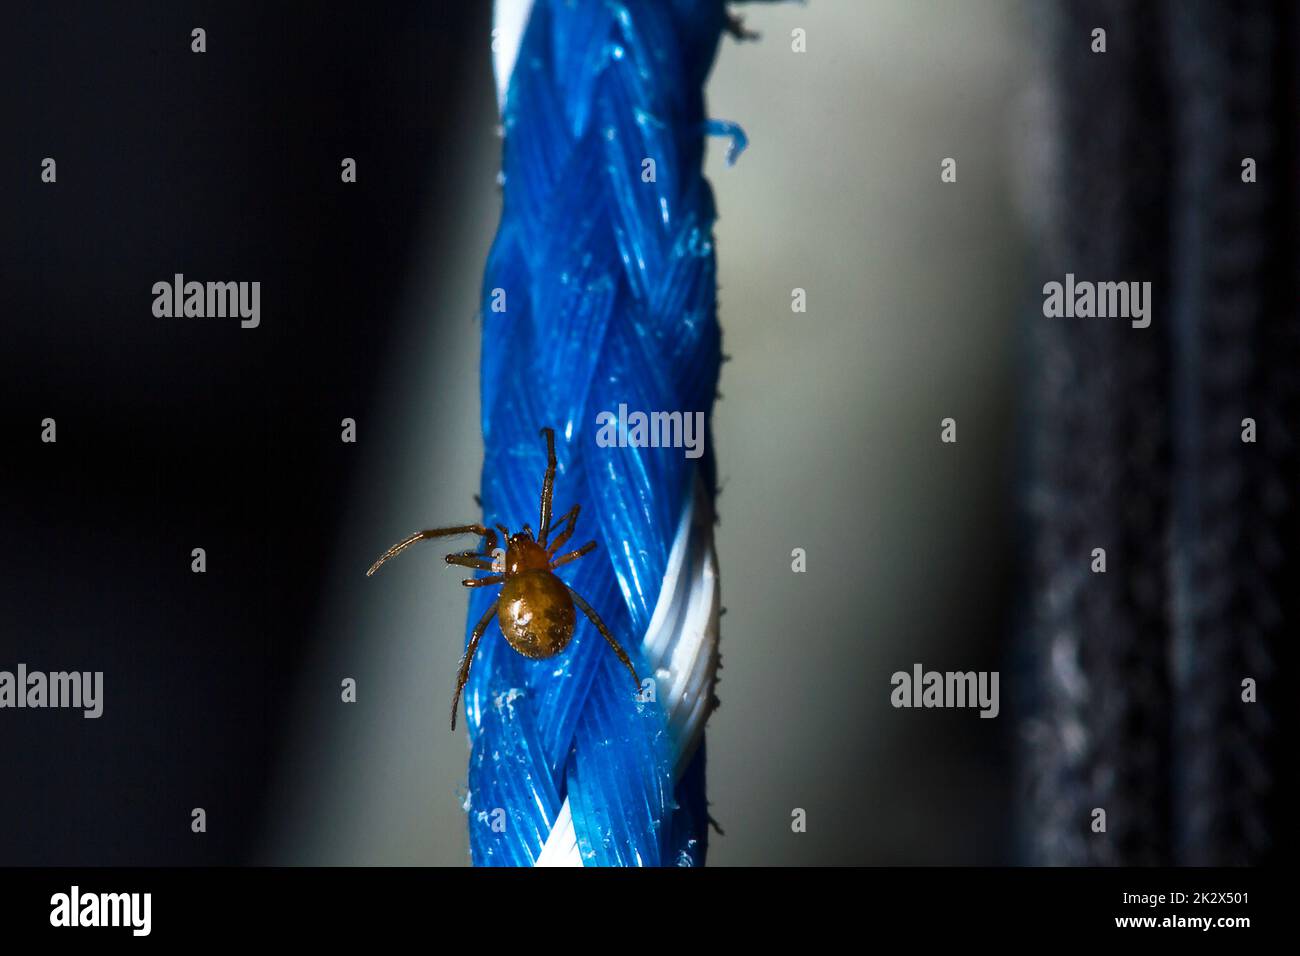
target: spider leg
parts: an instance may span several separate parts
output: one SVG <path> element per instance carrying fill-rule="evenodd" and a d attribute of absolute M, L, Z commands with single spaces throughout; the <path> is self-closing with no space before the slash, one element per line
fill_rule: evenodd
<path fill-rule="evenodd" d="M 551 544 L 548 550 L 548 556 L 552 556 L 573 534 L 581 505 L 575 504 L 565 515 L 560 518 L 556 525 L 565 526 Z"/>
<path fill-rule="evenodd" d="M 553 488 L 557 464 L 554 443 L 554 431 L 550 427 L 541 429 L 541 434 L 546 437 L 548 460 L 547 468 L 544 477 L 540 503 L 539 534 L 537 541 L 544 548 L 549 534 L 552 511 Z"/>
<path fill-rule="evenodd" d="M 493 562 L 491 557 L 471 551 L 467 551 L 445 555 L 446 564 L 462 566 L 478 570 L 493 570 Z"/>
<path fill-rule="evenodd" d="M 462 584 L 468 588 L 472 588 L 485 586 L 502 583 L 505 579 L 505 575 L 499 574 L 481 578 L 472 578 L 462 580 Z"/>
<path fill-rule="evenodd" d="M 397 556 L 414 544 L 427 539 L 473 533 L 487 540 L 486 550 L 490 551 L 496 547 L 496 533 L 480 524 L 467 525 L 418 531 L 406 537 L 391 547 L 373 563 L 366 573 L 370 577 L 387 561 Z"/>
<path fill-rule="evenodd" d="M 572 588 L 566 584 L 573 597 L 575 602 L 586 615 L 615 652 L 619 659 L 631 674 L 639 692 L 641 685 L 640 680 L 628 655 L 611 633 L 603 621 L 590 605 Z"/>
<path fill-rule="evenodd" d="M 578 559 L 594 550 L 597 546 L 597 542 L 593 540 L 584 545 L 578 549 L 555 559 L 551 562 L 550 567 L 552 570 L 566 564 Z"/>
<path fill-rule="evenodd" d="M 465 685 L 468 679 L 471 664 L 479 645 L 480 640 L 497 610 L 498 602 L 494 601 L 474 628 L 466 651 L 461 661 L 457 680 L 457 684 L 451 711 L 451 729 L 455 731 L 459 702 Z"/>

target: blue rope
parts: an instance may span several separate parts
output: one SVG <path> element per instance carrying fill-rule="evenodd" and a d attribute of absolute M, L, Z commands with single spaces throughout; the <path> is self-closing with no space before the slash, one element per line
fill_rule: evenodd
<path fill-rule="evenodd" d="M 582 506 L 574 547 L 595 537 L 599 549 L 558 572 L 594 607 L 628 651 L 643 680 L 649 675 L 638 648 L 653 613 L 673 539 L 699 469 L 710 494 L 714 488 L 711 441 L 701 459 L 688 458 L 680 448 L 598 447 L 596 415 L 626 405 L 629 410 L 711 413 L 721 359 L 712 235 L 714 203 L 701 169 L 706 125 L 702 89 L 727 17 L 721 0 L 535 0 L 504 106 L 504 208 L 483 283 L 481 391 L 485 458 L 480 489 L 486 523 L 535 527 L 546 449 L 539 428 L 555 427 L 559 462 L 554 505 L 557 518 L 576 502 Z M 550 660 L 530 661 L 510 649 L 493 625 L 478 650 L 464 698 L 472 747 L 468 776 L 470 844 L 475 865 L 532 865 L 567 795 L 584 864 L 593 865 L 702 864 L 707 849 L 703 746 L 675 785 L 673 745 L 659 703 L 637 701 L 629 674 L 582 614 L 569 650 Z M 471 591 L 467 635 L 499 590 L 489 587 Z M 656 182 L 642 181 L 645 158 L 654 159 Z"/>

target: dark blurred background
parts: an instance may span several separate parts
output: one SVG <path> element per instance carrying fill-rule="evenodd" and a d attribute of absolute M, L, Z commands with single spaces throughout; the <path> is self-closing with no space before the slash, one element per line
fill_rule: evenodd
<path fill-rule="evenodd" d="M 7 569 L 0 584 L 0 668 L 103 670 L 107 700 L 101 720 L 58 711 L 4 711 L 0 723 L 0 861 L 11 863 L 219 863 L 248 859 L 267 821 L 266 808 L 304 664 L 318 641 L 326 578 L 340 522 L 356 507 L 357 447 L 340 442 L 342 417 L 360 422 L 361 447 L 377 437 L 375 386 L 399 340 L 398 304 L 429 246 L 421 241 L 430 223 L 446 215 L 447 179 L 460 171 L 465 113 L 490 108 L 489 11 L 476 4 L 396 4 L 370 15 L 345 5 L 243 3 L 112 5 L 83 3 L 5 9 L 6 85 L 4 278 L 2 530 Z M 177 273 L 204 280 L 261 280 L 263 322 L 247 331 L 232 319 L 155 319 L 150 288 Z M 210 830 L 194 836 L 188 823 L 193 806 L 208 810 Z M 45 156 L 57 159 L 57 184 L 41 184 L 38 167 Z M 40 443 L 39 421 L 56 419 L 58 444 Z M 358 183 L 340 183 L 340 161 L 356 158 Z M 207 53 L 190 52 L 192 28 L 207 29 Z M 189 570 L 194 547 L 207 549 L 207 573 Z M 458 388 L 475 388 L 471 368 Z M 461 314 L 461 335 L 475 330 Z"/>
<path fill-rule="evenodd" d="M 724 598 L 722 707 L 708 725 L 713 864 L 1258 862 L 1275 850 L 1281 734 L 1277 677 L 1295 577 L 1295 16 L 1286 3 L 823 2 L 739 7 L 759 43 L 723 42 L 707 95 L 711 114 L 742 123 L 752 145 L 734 169 L 711 146 L 726 364 L 713 426 L 722 486 L 718 539 Z M 380 7 L 273 4 L 32 5 L 4 12 L 5 209 L 1 239 L 0 669 L 103 670 L 106 712 L 96 721 L 65 711 L 0 710 L 0 864 L 465 863 L 465 743 L 444 725 L 466 605 L 456 577 L 427 555 L 365 580 L 372 557 L 412 528 L 472 519 L 479 472 L 477 288 L 499 210 L 490 5 L 433 1 Z M 1065 272 L 1157 282 L 1153 328 L 1042 319 L 1040 286 Z M 889 676 L 918 662 L 938 670 L 1001 669 L 1002 715 L 892 709 Z M 191 279 L 261 281 L 262 321 L 154 318 L 151 285 L 179 271 Z M 1257 411 L 1259 445 L 1232 443 L 1243 408 Z M 1234 703 L 1241 675 L 1261 680 L 1257 710 Z M 1111 836 L 1091 838 L 1088 811 L 1111 807 Z M 1242 187 L 1238 154 L 1259 156 L 1259 183 Z M 1087 574 L 1092 547 L 1108 547 L 1108 577 Z M 939 420 L 957 418 L 958 444 L 939 443 Z M 790 573 L 793 547 L 808 548 L 808 574 Z M 1108 29 L 1108 53 L 1088 50 L 1094 25 Z M 939 183 L 943 158 L 958 159 L 958 183 Z M 341 158 L 357 159 L 358 183 L 340 183 Z M 790 313 L 794 287 L 808 290 L 808 314 Z M 43 157 L 57 159 L 58 183 L 40 183 Z M 343 677 L 359 681 L 356 704 L 339 701 Z M 358 421 L 358 443 L 339 441 L 343 417 Z M 808 833 L 791 833 L 791 809 L 808 811 Z M 45 417 L 57 419 L 58 444 L 39 441 Z M 192 28 L 207 29 L 207 53 L 190 52 Z M 207 549 L 207 573 L 190 572 L 192 548 Z M 192 808 L 207 810 L 207 833 L 190 832 Z M 791 52 L 793 28 L 807 30 L 807 53 Z"/>

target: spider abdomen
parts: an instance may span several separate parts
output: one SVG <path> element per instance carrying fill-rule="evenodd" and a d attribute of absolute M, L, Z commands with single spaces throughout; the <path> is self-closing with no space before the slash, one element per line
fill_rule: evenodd
<path fill-rule="evenodd" d="M 575 607 L 563 582 L 548 570 L 529 570 L 508 576 L 502 587 L 497 616 L 501 631 L 512 648 L 524 656 L 535 659 L 549 658 L 563 651 L 571 639 L 575 624 Z"/>

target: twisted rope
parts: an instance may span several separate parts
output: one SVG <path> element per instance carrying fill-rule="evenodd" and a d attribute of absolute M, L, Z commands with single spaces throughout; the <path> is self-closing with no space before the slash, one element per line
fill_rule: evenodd
<path fill-rule="evenodd" d="M 1025 817 L 1031 862 L 1075 865 L 1143 865 L 1165 861 L 1168 851 L 1169 683 L 1166 666 L 1170 426 L 1167 416 L 1169 326 L 1158 311 L 1150 329 L 1134 330 L 1122 321 L 1045 319 L 1037 296 L 1027 320 L 1035 354 L 1031 370 L 1028 526 L 1031 536 L 1027 641 L 1037 698 L 1030 702 L 1024 733 L 1028 794 Z M 1053 162 L 1045 182 L 1046 223 L 1037 274 L 1058 279 L 1071 271 L 1083 279 L 1151 280 L 1155 290 L 1168 289 L 1165 248 L 1166 197 L 1155 187 L 1168 163 L 1168 136 L 1159 121 L 1165 112 L 1155 59 L 1139 37 L 1159 36 L 1155 9 L 1116 0 L 1056 5 L 1043 13 L 1055 94 L 1043 117 L 1052 126 Z M 1109 27 L 1110 50 L 1099 58 L 1086 43 L 1093 26 Z M 1107 551 L 1108 573 L 1092 574 L 1090 551 L 1099 546 Z M 1094 807 L 1106 810 L 1108 832 L 1102 837 L 1090 831 Z M 1095 121 L 1099 104 L 1105 104 L 1106 123 Z"/>
<path fill-rule="evenodd" d="M 1295 363 L 1300 347 L 1296 292 L 1295 134 L 1297 17 L 1289 5 L 1262 0 L 1174 0 L 1142 7 L 1113 0 L 1061 3 L 1046 23 L 1057 99 L 1050 109 L 1055 162 L 1043 194 L 1042 273 L 1153 282 L 1156 306 L 1151 328 L 1138 331 L 1116 322 L 1029 320 L 1036 343 L 1030 461 L 1031 604 L 1024 636 L 1038 695 L 1028 703 L 1024 756 L 1030 793 L 1026 849 L 1033 862 L 1061 864 L 1231 864 L 1263 862 L 1272 851 L 1280 816 L 1273 781 L 1281 756 L 1269 686 L 1298 601 L 1292 584 L 1300 564 L 1294 484 L 1297 467 Z M 1098 24 L 1109 28 L 1110 52 L 1093 55 L 1085 38 Z M 1087 559 L 1093 546 L 1108 550 L 1108 574 L 1091 575 Z M 1093 807 L 1107 809 L 1107 834 L 1092 834 L 1087 824 Z M 1242 703 L 1240 681 L 1249 676 L 1260 682 L 1259 702 Z M 1248 155 L 1259 162 L 1259 183 L 1242 183 L 1240 163 Z M 1241 419 L 1257 419 L 1257 444 L 1241 442 Z"/>
<path fill-rule="evenodd" d="M 555 427 L 559 462 L 554 513 L 582 505 L 575 544 L 595 537 L 599 549 L 559 572 L 602 616 L 654 693 L 635 696 L 625 669 L 582 615 L 568 651 L 550 660 L 528 661 L 495 636 L 481 645 L 464 695 L 471 745 L 468 804 L 471 854 L 476 865 L 572 864 L 623 865 L 701 864 L 707 847 L 702 726 L 713 703 L 718 607 L 712 540 L 714 482 L 711 441 L 697 460 L 677 448 L 600 447 L 596 415 L 603 411 L 711 413 L 720 362 L 720 331 L 716 320 L 712 193 L 701 173 L 706 125 L 701 88 L 727 20 L 721 0 L 535 0 L 504 95 L 503 213 L 483 283 L 481 391 L 485 458 L 480 489 L 485 522 L 517 528 L 534 521 L 546 450 L 537 433 L 542 426 Z M 467 633 L 493 600 L 495 588 L 471 591 Z M 654 181 L 644 181 L 645 159 L 654 160 Z"/>
<path fill-rule="evenodd" d="M 1267 0 L 1240 0 L 1232 5 L 1193 0 L 1170 6 L 1170 79 L 1180 94 L 1174 101 L 1179 154 L 1186 162 L 1176 181 L 1176 286 L 1171 312 L 1178 334 L 1179 467 L 1173 668 L 1176 724 L 1175 861 L 1195 865 L 1232 865 L 1260 863 L 1272 847 L 1273 765 L 1277 754 L 1270 687 L 1287 626 L 1295 566 L 1295 449 L 1297 326 L 1294 261 L 1285 258 L 1295 205 L 1284 132 L 1295 127 L 1295 102 L 1279 92 L 1295 79 L 1278 71 L 1296 37 L 1294 15 Z M 1263 688 L 1256 704 L 1242 704 L 1240 679 L 1250 676 Z M 1261 169 L 1257 183 L 1240 182 L 1240 162 L 1252 156 Z M 1241 442 L 1241 420 L 1255 418 L 1259 431 L 1255 445 Z"/>

